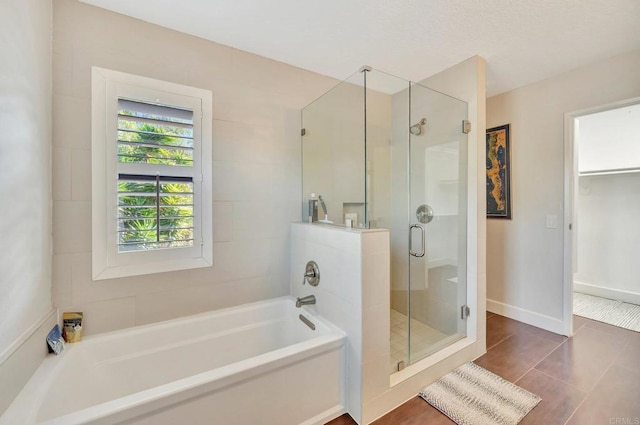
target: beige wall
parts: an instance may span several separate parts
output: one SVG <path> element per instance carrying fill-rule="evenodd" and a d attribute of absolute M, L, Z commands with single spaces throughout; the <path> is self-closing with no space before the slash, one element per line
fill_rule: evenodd
<path fill-rule="evenodd" d="M 513 220 L 487 220 L 487 287 L 488 309 L 558 332 L 562 332 L 563 299 L 562 290 L 563 264 L 563 218 L 564 113 L 640 96 L 640 49 L 580 68 L 546 80 L 487 99 L 487 127 L 511 123 L 512 195 Z M 544 226 L 546 214 L 558 215 L 558 229 L 548 229 Z"/>
<path fill-rule="evenodd" d="M 0 196 L 2 203 L 0 226 L 0 331 L 3 343 L 0 349 L 0 414 L 29 377 L 46 353 L 43 336 L 37 330 L 46 320 L 47 332 L 52 325 L 51 314 L 51 168 L 50 164 L 51 132 L 51 1 L 33 0 L 8 0 L 0 2 L 0 104 L 0 127 L 2 131 L 0 147 Z M 29 338 L 34 333 L 39 335 L 38 343 L 34 344 Z"/>
<path fill-rule="evenodd" d="M 331 79 L 277 62 L 70 0 L 54 0 L 53 113 L 53 160 L 54 304 L 62 310 L 78 309 L 85 312 L 87 334 L 106 331 L 289 294 L 289 222 L 300 220 L 301 191 L 300 182 L 300 109 L 337 82 Z M 90 70 L 92 65 L 212 90 L 214 103 L 213 158 L 214 267 L 185 271 L 91 282 Z"/>

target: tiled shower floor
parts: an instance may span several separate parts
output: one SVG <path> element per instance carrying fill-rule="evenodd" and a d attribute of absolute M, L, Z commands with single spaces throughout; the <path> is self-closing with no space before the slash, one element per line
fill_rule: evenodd
<path fill-rule="evenodd" d="M 408 365 L 407 353 L 408 347 L 408 317 L 397 310 L 391 309 L 390 313 L 391 333 L 391 344 L 390 373 L 396 372 L 398 362 L 403 361 Z M 411 355 L 412 359 L 418 359 L 428 354 L 433 348 L 435 344 L 447 338 L 447 335 L 432 328 L 414 319 L 410 319 L 411 333 Z"/>

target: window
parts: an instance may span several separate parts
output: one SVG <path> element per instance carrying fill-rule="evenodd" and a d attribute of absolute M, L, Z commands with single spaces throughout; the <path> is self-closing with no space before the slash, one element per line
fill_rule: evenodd
<path fill-rule="evenodd" d="M 212 95 L 209 91 L 94 67 L 92 79 L 92 154 L 93 280 L 212 266 L 211 137 Z"/>

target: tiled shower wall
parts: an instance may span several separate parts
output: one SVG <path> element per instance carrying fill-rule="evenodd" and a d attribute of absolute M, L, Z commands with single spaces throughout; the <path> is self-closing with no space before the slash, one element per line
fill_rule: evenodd
<path fill-rule="evenodd" d="M 301 194 L 300 155 L 300 109 L 334 84 L 334 80 L 287 65 L 71 0 L 54 0 L 53 51 L 53 302 L 61 311 L 80 310 L 85 312 L 87 334 L 112 330 L 288 294 L 289 290 L 289 223 L 300 219 Z M 213 94 L 213 207 L 214 267 L 209 268 L 99 281 L 91 281 L 91 168 L 90 87 L 91 65 L 212 90 Z"/>

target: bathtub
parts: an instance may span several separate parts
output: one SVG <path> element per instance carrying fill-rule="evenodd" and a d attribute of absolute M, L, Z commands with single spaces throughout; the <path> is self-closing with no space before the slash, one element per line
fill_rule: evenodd
<path fill-rule="evenodd" d="M 87 337 L 80 343 L 68 344 L 60 356 L 48 356 L 0 420 L 1 425 L 143 424 L 147 425 L 212 424 L 321 424 L 345 412 L 344 353 L 345 333 L 306 308 L 296 308 L 292 298 L 280 298 L 155 324 Z M 301 313 L 315 326 L 315 330 L 298 318 Z"/>

